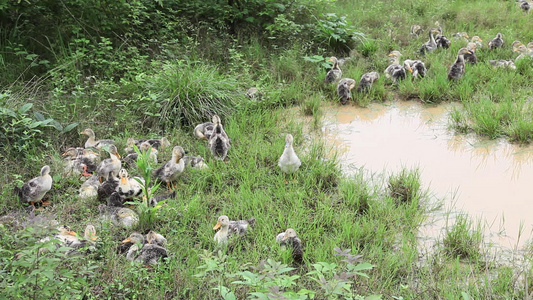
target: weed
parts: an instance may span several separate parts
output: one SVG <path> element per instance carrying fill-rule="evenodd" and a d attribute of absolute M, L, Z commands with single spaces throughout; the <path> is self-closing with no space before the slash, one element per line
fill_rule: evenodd
<path fill-rule="evenodd" d="M 420 173 L 418 169 L 412 170 L 402 169 L 400 173 L 395 175 L 391 175 L 388 180 L 388 185 L 389 195 L 399 204 L 403 203 L 407 203 L 418 202 L 420 195 Z"/>
<path fill-rule="evenodd" d="M 452 228 L 447 228 L 443 243 L 445 253 L 453 257 L 458 257 L 462 259 L 468 259 L 475 261 L 481 256 L 480 248 L 483 238 L 482 231 L 479 224 L 475 225 L 469 217 L 463 214 L 458 214 L 455 219 L 455 224 L 450 227 Z"/>

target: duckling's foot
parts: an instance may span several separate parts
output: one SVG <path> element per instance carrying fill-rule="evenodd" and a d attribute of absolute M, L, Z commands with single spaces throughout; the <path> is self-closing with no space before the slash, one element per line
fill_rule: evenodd
<path fill-rule="evenodd" d="M 41 202 L 42 206 L 46 206 L 50 205 L 50 203 L 47 199 L 46 201 L 43 201 Z"/>
<path fill-rule="evenodd" d="M 87 167 L 85 164 L 83 167 L 83 171 L 81 175 L 85 177 L 89 177 L 93 174 L 91 174 L 87 172 Z"/>

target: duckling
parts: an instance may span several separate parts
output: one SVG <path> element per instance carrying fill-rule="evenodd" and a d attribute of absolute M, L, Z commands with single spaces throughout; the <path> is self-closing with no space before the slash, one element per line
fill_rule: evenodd
<path fill-rule="evenodd" d="M 81 186 L 79 190 L 79 197 L 82 198 L 90 198 L 98 196 L 98 189 L 101 185 L 101 184 L 97 175 L 93 175 L 87 179 Z"/>
<path fill-rule="evenodd" d="M 128 199 L 140 196 L 143 192 L 141 184 L 145 185 L 144 184 L 144 179 L 139 177 L 135 177 L 131 179 L 128 178 L 128 173 L 126 169 L 120 169 L 119 176 L 120 180 L 118 186 L 116 187 L 116 191 L 120 197 L 120 198 L 124 199 Z"/>
<path fill-rule="evenodd" d="M 295 230 L 289 227 L 285 232 L 279 233 L 276 238 L 276 242 L 279 243 L 282 248 L 289 247 L 292 249 L 292 257 L 295 262 L 302 263 L 303 259 L 303 253 L 302 244 L 301 240 L 297 236 Z"/>
<path fill-rule="evenodd" d="M 528 13 L 531 7 L 529 2 L 525 0 L 520 0 L 520 7 L 524 12 Z"/>
<path fill-rule="evenodd" d="M 126 258 L 131 261 L 140 262 L 146 265 L 151 265 L 157 263 L 158 260 L 168 257 L 168 253 L 166 249 L 160 246 L 153 244 L 144 244 L 141 249 L 137 244 L 133 244 L 129 249 Z"/>
<path fill-rule="evenodd" d="M 115 145 L 111 144 L 109 147 L 109 150 L 110 158 L 103 160 L 98 167 L 97 170 L 98 175 L 102 178 L 107 180 L 110 173 L 112 171 L 114 176 L 118 175 L 119 172 L 121 168 L 120 154 L 119 154 Z"/>
<path fill-rule="evenodd" d="M 173 149 L 172 156 L 171 160 L 166 163 L 159 168 L 154 171 L 154 176 L 167 184 L 167 188 L 170 189 L 171 183 L 177 179 L 183 172 L 185 168 L 185 164 L 183 158 L 185 152 L 183 148 L 179 146 L 175 146 Z"/>
<path fill-rule="evenodd" d="M 458 32 L 454 34 L 453 35 L 453 39 L 456 40 L 460 40 L 464 42 L 468 42 L 469 37 L 467 33 L 465 32 Z"/>
<path fill-rule="evenodd" d="M 471 51 L 466 48 L 461 48 L 458 52 L 457 58 L 455 62 L 450 68 L 448 75 L 448 79 L 451 80 L 456 80 L 460 79 L 463 75 L 465 71 L 464 55 L 467 54 L 472 54 L 472 51 Z"/>
<path fill-rule="evenodd" d="M 94 250 L 94 247 L 96 243 L 97 238 L 96 231 L 95 227 L 92 225 L 87 225 L 85 229 L 83 240 L 78 238 L 71 242 L 68 246 L 75 249 L 72 251 L 67 252 L 67 256 L 68 255 L 79 252 L 75 251 L 84 248 L 89 248 L 89 250 Z"/>
<path fill-rule="evenodd" d="M 293 148 L 293 137 L 291 134 L 287 134 L 285 140 L 285 147 L 283 152 L 280 158 L 279 157 L 278 165 L 283 173 L 289 174 L 293 173 L 297 171 L 301 165 L 301 161 L 295 152 Z"/>
<path fill-rule="evenodd" d="M 429 52 L 431 52 L 438 48 L 434 37 L 434 30 L 429 30 L 429 41 L 428 41 L 421 46 L 418 51 L 419 53 L 424 55 L 425 54 Z"/>
<path fill-rule="evenodd" d="M 46 242 L 55 239 L 59 240 L 61 245 L 65 246 L 69 246 L 77 240 L 78 240 L 77 233 L 74 231 L 68 226 L 64 225 L 60 225 L 55 229 L 59 232 L 52 237 L 47 237 L 39 240 L 39 242 Z"/>
<path fill-rule="evenodd" d="M 145 237 L 141 234 L 137 232 L 132 232 L 127 238 L 122 241 L 118 248 L 118 253 L 125 253 L 135 244 L 139 244 L 144 245 L 145 243 Z"/>
<path fill-rule="evenodd" d="M 208 147 L 209 147 L 213 156 L 218 160 L 225 160 L 227 156 L 227 153 L 230 147 L 230 140 L 225 131 L 221 123 L 220 119 L 218 115 L 213 115 L 213 122 L 215 126 L 213 134 L 211 135 L 208 143 Z"/>
<path fill-rule="evenodd" d="M 465 62 L 467 62 L 471 64 L 476 64 L 477 62 L 477 57 L 475 54 L 475 53 L 477 46 L 475 43 L 471 42 L 469 42 L 466 48 L 472 52 L 471 54 L 469 53 L 465 53 L 464 56 Z"/>
<path fill-rule="evenodd" d="M 65 174 L 70 175 L 76 175 L 81 174 L 82 176 L 89 177 L 96 170 L 97 166 L 96 161 L 99 155 L 90 149 L 80 148 L 68 148 L 62 155 L 65 160 Z"/>
<path fill-rule="evenodd" d="M 151 230 L 146 236 L 146 242 L 149 244 L 154 244 L 163 247 L 165 246 L 167 242 L 166 238 L 162 235 Z"/>
<path fill-rule="evenodd" d="M 109 171 L 108 177 L 106 181 L 105 181 L 98 187 L 97 192 L 97 199 L 101 202 L 107 201 L 107 200 L 111 194 L 115 192 L 117 187 L 119 183 L 119 179 L 113 174 L 113 171 Z"/>
<path fill-rule="evenodd" d="M 401 80 L 405 79 L 406 75 L 406 71 L 404 67 L 400 65 L 400 58 L 402 55 L 400 52 L 395 50 L 390 53 L 389 56 L 391 59 L 392 64 L 388 66 L 385 70 L 385 74 L 387 78 L 392 78 L 393 82 L 396 83 L 400 80 Z"/>
<path fill-rule="evenodd" d="M 20 188 L 16 186 L 14 187 L 14 191 L 19 197 L 21 202 L 25 203 L 29 202 L 31 206 L 35 207 L 33 203 L 41 201 L 43 206 L 51 204 L 47 201 L 42 201 L 43 198 L 47 192 L 51 189 L 53 180 L 49 173 L 50 173 L 50 168 L 47 164 L 41 168 L 40 176 L 32 179 L 27 182 Z"/>
<path fill-rule="evenodd" d="M 515 60 L 515 62 L 521 59 L 528 57 L 533 57 L 532 54 L 526 46 L 522 44 L 523 45 L 518 46 L 516 50 L 513 51 L 516 52 L 520 53 L 520 54 Z"/>
<path fill-rule="evenodd" d="M 157 157 L 158 151 L 157 149 L 152 147 L 149 143 L 145 141 L 140 144 L 139 150 L 143 153 L 150 151 L 149 158 L 152 163 L 157 164 Z M 123 160 L 124 165 L 131 168 L 132 167 L 137 167 L 136 163 L 139 156 L 139 154 L 135 152 L 131 153 L 129 153 Z"/>
<path fill-rule="evenodd" d="M 126 228 L 130 228 L 135 226 L 139 223 L 139 218 L 137 214 L 132 210 L 128 208 L 122 207 L 108 206 L 104 204 L 100 204 L 98 207 L 99 209 L 100 215 L 103 219 L 107 221 L 111 221 L 114 225 L 119 226 Z"/>
<path fill-rule="evenodd" d="M 149 204 L 153 207 L 157 206 L 159 202 L 169 199 L 175 198 L 176 196 L 176 191 L 172 191 L 171 193 L 155 195 L 149 200 Z M 145 196 L 143 196 L 143 199 L 146 199 Z"/>
<path fill-rule="evenodd" d="M 217 223 L 213 228 L 213 230 L 221 229 L 215 234 L 214 239 L 218 244 L 225 243 L 228 241 L 228 237 L 235 234 L 242 236 L 247 232 L 248 227 L 254 224 L 255 220 L 254 217 L 248 220 L 230 221 L 227 216 L 224 215 L 219 217 Z"/>
<path fill-rule="evenodd" d="M 213 134 L 214 128 L 215 125 L 211 122 L 207 122 L 197 125 L 194 129 L 194 134 L 197 139 L 205 140 L 209 140 L 211 135 Z"/>
<path fill-rule="evenodd" d="M 475 43 L 476 45 L 476 49 L 481 49 L 483 48 L 482 39 L 478 36 L 473 36 L 471 40 L 471 42 Z"/>
<path fill-rule="evenodd" d="M 126 252 L 123 250 L 127 249 L 127 253 L 126 258 L 131 261 L 141 262 L 146 265 L 155 264 L 160 259 L 168 256 L 167 250 L 163 247 L 166 243 L 166 239 L 161 235 L 150 230 L 145 239 L 142 234 L 135 232 L 131 234 L 128 238 L 124 240 L 119 248 L 119 252 Z M 142 249 L 138 246 L 142 244 Z"/>
<path fill-rule="evenodd" d="M 531 54 L 533 51 L 533 42 L 530 42 L 527 44 L 527 48 Z"/>
<path fill-rule="evenodd" d="M 409 70 L 412 72 L 412 77 L 413 79 L 420 78 L 424 78 L 426 74 L 427 70 L 424 63 L 420 60 L 405 60 L 404 63 L 404 69 Z"/>
<path fill-rule="evenodd" d="M 201 156 L 184 156 L 183 159 L 185 163 L 186 167 L 194 169 L 207 169 L 208 167 L 204 160 Z"/>
<path fill-rule="evenodd" d="M 96 140 L 95 138 L 95 134 L 93 130 L 89 128 L 86 128 L 85 130 L 80 133 L 88 136 L 88 138 L 84 146 L 86 148 L 95 148 L 99 149 L 104 146 L 114 144 L 114 140 Z"/>
<path fill-rule="evenodd" d="M 520 46 L 524 44 L 521 42 L 522 41 L 516 40 L 511 44 L 512 50 L 513 52 L 517 52 L 517 50 L 519 47 Z"/>
<path fill-rule="evenodd" d="M 258 101 L 262 100 L 263 96 L 263 94 L 259 89 L 255 87 L 250 87 L 245 94 L 248 99 Z"/>
<path fill-rule="evenodd" d="M 380 76 L 378 72 L 370 72 L 362 75 L 359 84 L 357 88 L 357 92 L 369 92 L 374 82 L 378 80 Z"/>
<path fill-rule="evenodd" d="M 410 29 L 410 35 L 414 37 L 418 37 L 424 30 L 420 27 L 422 26 L 418 25 L 414 24 L 416 25 L 412 25 Z"/>
<path fill-rule="evenodd" d="M 494 39 L 490 41 L 488 45 L 489 45 L 489 49 L 492 50 L 494 49 L 503 47 L 504 41 L 501 33 L 497 33 L 496 37 Z"/>
<path fill-rule="evenodd" d="M 342 78 L 342 72 L 339 66 L 339 65 L 338 61 L 336 57 L 332 56 L 327 62 L 333 62 L 333 68 L 327 72 L 326 76 L 324 80 L 324 83 L 332 83 Z"/>
<path fill-rule="evenodd" d="M 125 152 L 129 154 L 129 153 L 133 153 L 135 152 L 133 146 L 135 145 L 140 149 L 141 149 L 142 143 L 146 142 L 147 143 L 153 148 L 157 149 L 161 148 L 162 150 L 171 145 L 167 138 L 163 137 L 159 139 L 147 139 L 135 140 L 135 139 L 131 137 L 127 139 L 127 147 L 125 148 Z"/>
<path fill-rule="evenodd" d="M 437 45 L 437 48 L 441 47 L 442 48 L 447 49 L 450 47 L 451 43 L 451 42 L 446 36 L 442 35 L 442 28 L 440 27 L 436 29 L 438 33 L 436 37 L 435 36 L 435 41 Z"/>
<path fill-rule="evenodd" d="M 337 93 L 341 103 L 343 105 L 347 104 L 351 99 L 351 90 L 354 88 L 356 83 L 354 79 L 348 78 L 344 78 L 339 81 L 339 82 L 337 86 Z"/>
<path fill-rule="evenodd" d="M 489 63 L 495 68 L 508 68 L 514 70 L 516 69 L 516 67 L 512 60 L 489 60 Z"/>

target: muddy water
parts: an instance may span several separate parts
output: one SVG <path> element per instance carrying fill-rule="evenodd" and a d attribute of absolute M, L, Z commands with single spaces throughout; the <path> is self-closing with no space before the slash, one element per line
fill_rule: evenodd
<path fill-rule="evenodd" d="M 435 107 L 426 107 L 416 102 L 391 102 L 384 105 L 373 104 L 366 108 L 347 106 L 342 107 L 336 106 L 326 108 L 325 121 L 323 131 L 328 141 L 338 150 L 343 170 L 347 174 L 359 171 L 361 167 L 369 174 L 382 174 L 385 179 L 392 173 L 396 173 L 404 167 L 420 169 L 422 186 L 430 189 L 433 198 L 443 200 L 444 206 L 440 213 L 433 214 L 432 225 L 426 226 L 423 234 L 439 239 L 443 233 L 443 227 L 453 219 L 453 212 L 465 212 L 486 225 L 485 240 L 489 240 L 505 247 L 516 247 L 532 237 L 533 212 L 533 147 L 522 147 L 501 141 L 489 141 L 472 136 L 456 135 L 448 130 L 448 113 L 455 104 L 448 104 Z"/>

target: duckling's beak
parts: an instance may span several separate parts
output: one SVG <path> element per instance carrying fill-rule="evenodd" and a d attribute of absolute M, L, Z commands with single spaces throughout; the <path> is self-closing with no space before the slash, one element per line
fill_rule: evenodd
<path fill-rule="evenodd" d="M 283 238 L 281 239 L 283 240 L 287 240 L 289 238 L 288 234 L 284 234 Z"/>
<path fill-rule="evenodd" d="M 121 179 L 121 183 L 123 184 L 127 184 L 128 183 L 128 179 L 126 177 L 122 177 Z"/>
<path fill-rule="evenodd" d="M 133 241 L 128 237 L 128 238 L 122 241 L 122 243 L 126 243 L 131 242 Z"/>
<path fill-rule="evenodd" d="M 413 73 L 412 67 L 411 69 L 410 66 L 407 70 L 411 73 Z"/>
<path fill-rule="evenodd" d="M 392 53 L 391 53 L 387 56 L 392 57 L 396 56 Z"/>
<path fill-rule="evenodd" d="M 91 236 L 90 238 L 92 241 L 96 241 L 97 240 L 97 236 Z"/>
<path fill-rule="evenodd" d="M 518 52 L 519 51 L 518 47 L 517 49 L 514 49 L 513 52 Z"/>
<path fill-rule="evenodd" d="M 469 38 L 469 36 L 467 35 L 464 36 L 467 38 Z"/>
<path fill-rule="evenodd" d="M 61 155 L 63 156 L 67 156 L 69 151 L 65 152 Z"/>
<path fill-rule="evenodd" d="M 114 152 L 116 153 L 112 153 L 115 155 L 120 159 L 121 157 L 119 153 L 118 152 Z"/>
<path fill-rule="evenodd" d="M 68 234 L 73 236 L 77 236 L 77 233 L 74 231 L 71 230 L 67 232 Z"/>
<path fill-rule="evenodd" d="M 333 62 L 333 60 L 331 58 L 326 61 L 328 62 Z"/>
<path fill-rule="evenodd" d="M 219 223 L 217 220 L 217 224 L 213 227 L 213 230 L 216 230 L 221 227 L 220 221 Z"/>
<path fill-rule="evenodd" d="M 151 148 L 151 152 L 154 152 L 158 150 L 154 148 Z"/>

